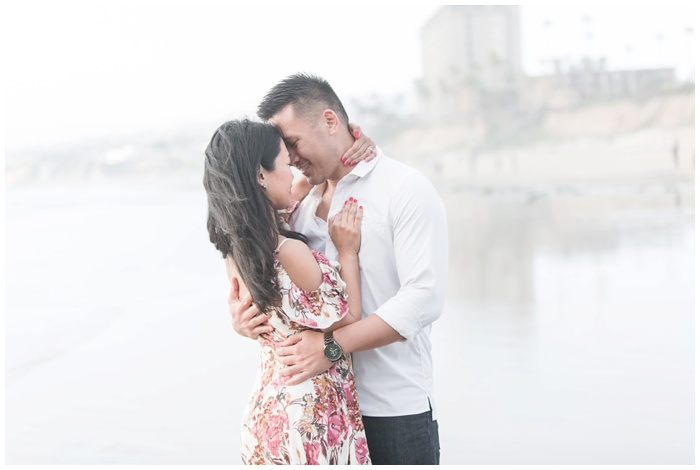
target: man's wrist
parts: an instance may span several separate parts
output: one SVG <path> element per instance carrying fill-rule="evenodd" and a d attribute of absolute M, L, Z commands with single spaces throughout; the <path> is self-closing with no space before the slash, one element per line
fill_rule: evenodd
<path fill-rule="evenodd" d="M 328 332 L 324 334 L 324 348 L 323 350 L 325 358 L 332 362 L 335 362 L 341 358 L 343 354 L 342 348 L 333 337 L 333 332 Z"/>

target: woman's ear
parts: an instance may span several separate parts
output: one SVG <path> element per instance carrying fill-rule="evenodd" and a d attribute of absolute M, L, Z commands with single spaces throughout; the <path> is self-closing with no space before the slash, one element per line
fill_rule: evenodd
<path fill-rule="evenodd" d="M 258 182 L 265 190 L 267 187 L 265 181 L 265 177 L 262 166 L 261 165 L 260 170 L 258 176 Z"/>
<path fill-rule="evenodd" d="M 326 109 L 323 113 L 323 121 L 328 130 L 329 134 L 333 135 L 337 133 L 339 129 L 339 121 L 338 117 L 334 111 L 330 109 Z"/>

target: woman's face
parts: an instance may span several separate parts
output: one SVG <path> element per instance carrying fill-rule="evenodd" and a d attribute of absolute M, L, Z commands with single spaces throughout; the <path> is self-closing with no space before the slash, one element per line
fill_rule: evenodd
<path fill-rule="evenodd" d="M 261 166 L 262 181 L 265 185 L 267 194 L 277 209 L 286 209 L 292 204 L 291 193 L 291 189 L 293 181 L 293 174 L 290 167 L 291 166 L 290 155 L 282 139 L 280 139 L 280 150 L 275 160 L 275 165 L 273 171 L 268 171 Z"/>

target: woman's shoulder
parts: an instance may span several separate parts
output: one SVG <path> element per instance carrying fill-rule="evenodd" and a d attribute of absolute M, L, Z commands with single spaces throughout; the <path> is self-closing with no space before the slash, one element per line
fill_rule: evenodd
<path fill-rule="evenodd" d="M 322 277 L 318 262 L 318 255 L 303 242 L 295 239 L 286 239 L 277 250 L 276 256 L 283 269 L 286 271 L 293 283 L 305 290 L 312 291 L 318 289 L 322 281 Z"/>

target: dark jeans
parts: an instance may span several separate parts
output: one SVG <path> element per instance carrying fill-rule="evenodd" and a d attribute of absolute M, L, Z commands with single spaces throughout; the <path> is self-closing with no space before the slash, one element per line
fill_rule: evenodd
<path fill-rule="evenodd" d="M 430 410 L 422 414 L 393 417 L 370 417 L 362 416 L 365 429 L 369 451 L 369 455 L 373 465 L 439 465 L 440 450 L 437 421 L 432 419 L 432 414 Z"/>

